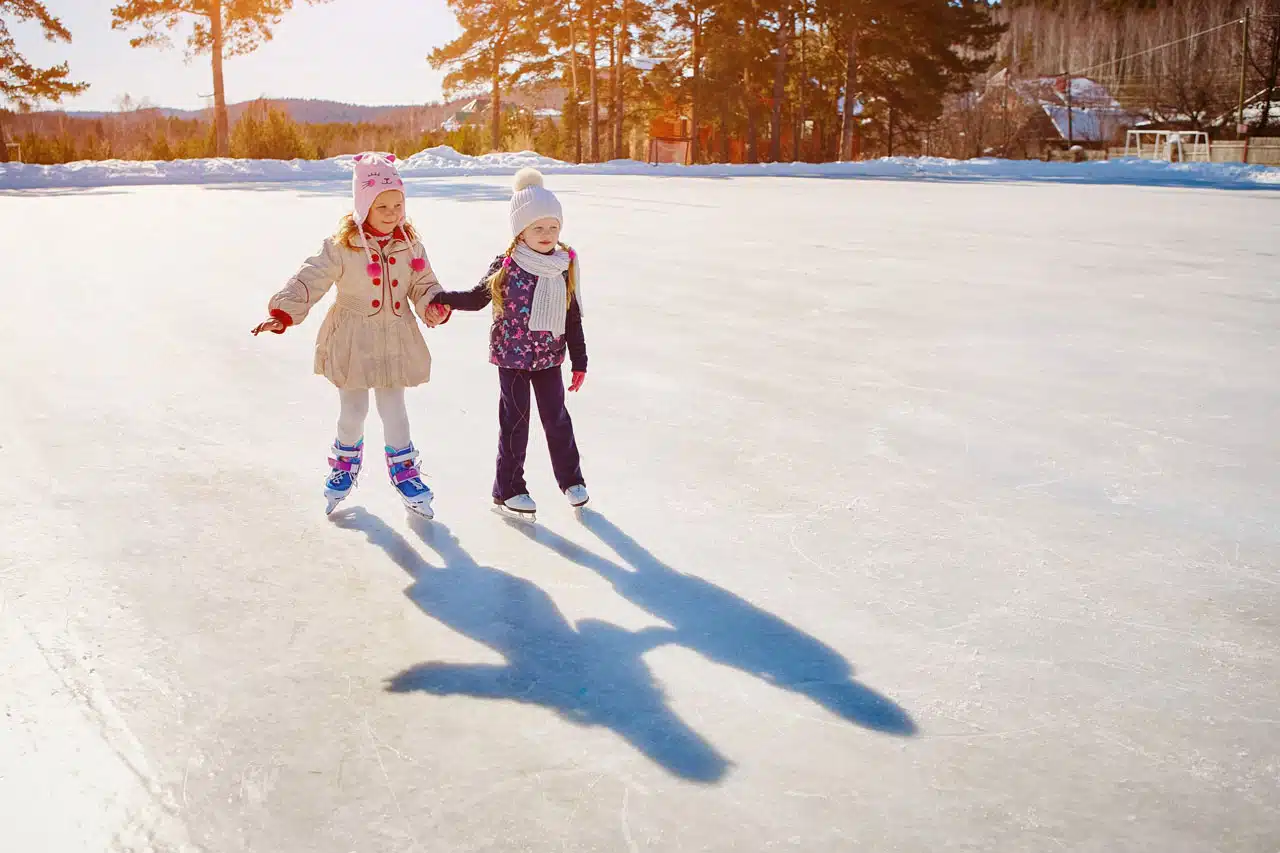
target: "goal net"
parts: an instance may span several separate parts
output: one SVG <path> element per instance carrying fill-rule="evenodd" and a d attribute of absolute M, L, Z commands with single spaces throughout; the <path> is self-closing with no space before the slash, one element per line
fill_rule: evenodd
<path fill-rule="evenodd" d="M 1209 137 L 1206 132 L 1197 131 L 1147 130 L 1128 130 L 1126 136 L 1124 157 L 1135 157 L 1143 159 L 1184 162 L 1211 162 L 1211 153 Z"/>
<path fill-rule="evenodd" d="M 679 138 L 654 138 L 650 140 L 649 153 L 649 163 L 654 164 L 688 164 L 691 140 Z"/>

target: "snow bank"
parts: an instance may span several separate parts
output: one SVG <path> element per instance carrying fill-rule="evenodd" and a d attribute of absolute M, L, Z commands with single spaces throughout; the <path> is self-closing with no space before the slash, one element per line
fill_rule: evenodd
<path fill-rule="evenodd" d="M 851 163 L 678 166 L 665 164 L 656 166 L 627 159 L 592 165 L 569 164 L 530 152 L 468 156 L 443 145 L 417 153 L 400 163 L 405 177 L 507 176 L 528 165 L 549 173 L 576 174 L 708 177 L 762 177 L 769 176 L 984 181 L 1022 181 L 1207 187 L 1234 189 L 1280 189 L 1280 169 L 1242 164 L 1171 163 L 1131 160 L 1117 160 L 1080 163 L 1050 163 L 989 158 L 969 160 L 897 157 Z M 73 188 L 153 184 L 243 183 L 350 180 L 352 156 L 346 155 L 325 160 L 253 160 L 211 159 L 172 161 L 85 161 L 61 165 L 0 164 L 0 189 Z"/>

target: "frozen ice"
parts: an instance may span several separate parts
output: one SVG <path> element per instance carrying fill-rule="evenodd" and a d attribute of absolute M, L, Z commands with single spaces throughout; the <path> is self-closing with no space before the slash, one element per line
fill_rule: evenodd
<path fill-rule="evenodd" d="M 570 401 L 593 503 L 579 517 L 558 498 L 537 426 L 530 445 L 530 489 L 543 504 L 536 527 L 507 522 L 489 510 L 498 393 L 486 352 L 487 316 L 459 314 L 428 334 L 434 380 L 409 394 L 415 441 L 436 500 L 437 523 L 410 519 L 376 463 L 331 519 L 321 496 L 338 397 L 310 368 L 319 314 L 284 335 L 249 336 L 272 294 L 335 226 L 349 192 L 341 174 L 288 182 L 71 189 L 72 184 L 0 193 L 6 324 L 0 343 L 0 458 L 10 501 L 0 540 L 0 849 L 20 851 L 708 851 L 1275 851 L 1280 834 L 1280 278 L 1280 196 L 1276 192 L 944 177 L 925 167 L 912 179 L 575 174 L 549 176 L 567 211 L 565 237 L 584 257 L 590 378 Z M 471 287 L 506 243 L 508 177 L 410 177 L 410 210 L 447 288 Z"/>

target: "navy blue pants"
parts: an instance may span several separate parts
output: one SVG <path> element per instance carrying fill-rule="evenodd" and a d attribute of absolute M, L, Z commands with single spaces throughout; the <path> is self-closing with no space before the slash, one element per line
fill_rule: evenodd
<path fill-rule="evenodd" d="M 501 395 L 499 409 L 500 436 L 493 496 L 502 501 L 528 492 L 524 472 L 531 413 L 531 390 L 536 397 L 538 410 L 550 453 L 553 471 L 561 491 L 575 485 L 585 485 L 580 466 L 580 457 L 573 431 L 573 425 L 565 404 L 565 391 L 561 367 L 530 371 L 499 368 L 500 389 Z"/>

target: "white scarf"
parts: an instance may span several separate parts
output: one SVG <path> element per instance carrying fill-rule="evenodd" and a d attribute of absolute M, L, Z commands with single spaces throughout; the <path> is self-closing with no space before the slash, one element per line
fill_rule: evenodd
<path fill-rule="evenodd" d="M 571 258 L 566 251 L 558 249 L 550 255 L 540 254 L 521 241 L 512 254 L 512 260 L 523 270 L 538 277 L 537 285 L 534 292 L 528 327 L 533 331 L 549 331 L 558 336 L 564 335 L 568 308 L 568 297 L 564 274 L 570 268 Z M 579 307 L 581 311 L 581 299 L 578 295 Z"/>

